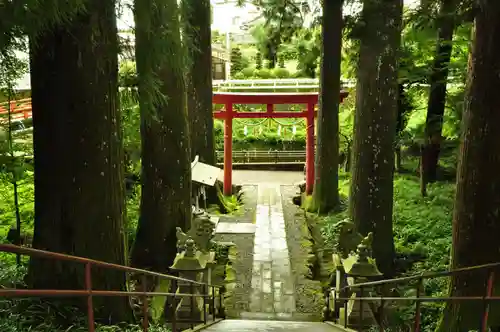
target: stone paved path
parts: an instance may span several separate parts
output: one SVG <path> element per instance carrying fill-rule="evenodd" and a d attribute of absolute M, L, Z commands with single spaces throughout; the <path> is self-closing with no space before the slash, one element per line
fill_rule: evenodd
<path fill-rule="evenodd" d="M 309 287 L 313 282 L 305 279 L 308 272 L 307 257 L 302 257 L 301 243 L 303 242 L 301 230 L 304 226 L 295 215 L 297 211 L 296 206 L 290 207 L 292 197 L 295 193 L 282 189 L 290 187 L 304 175 L 300 172 L 284 172 L 238 171 L 239 179 L 238 183 L 243 185 L 244 195 L 244 213 L 229 217 L 222 216 L 216 230 L 216 240 L 235 242 L 237 249 L 237 255 L 233 264 L 237 279 L 231 295 L 225 303 L 228 317 L 238 319 L 297 321 L 319 321 L 321 317 L 322 302 L 322 294 L 318 297 L 315 292 L 321 293 L 320 285 Z M 317 297 L 321 303 L 317 304 Z M 305 296 L 307 301 L 302 300 Z"/>
<path fill-rule="evenodd" d="M 342 331 L 327 324 L 316 322 L 294 322 L 260 321 L 238 320 L 226 320 L 209 327 L 208 329 L 204 329 L 205 332 L 256 332 L 254 331 L 264 332 L 336 332 Z"/>
<path fill-rule="evenodd" d="M 293 278 L 291 276 L 289 254 L 286 241 L 285 226 L 279 186 L 274 184 L 258 184 L 258 201 L 256 215 L 253 265 L 252 274 L 252 291 L 250 303 L 250 311 L 255 313 L 280 314 L 291 314 L 296 311 L 295 306 Z"/>

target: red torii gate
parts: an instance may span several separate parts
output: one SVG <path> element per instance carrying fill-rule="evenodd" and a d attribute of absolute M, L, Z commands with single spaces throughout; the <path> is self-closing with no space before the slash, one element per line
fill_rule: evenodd
<path fill-rule="evenodd" d="M 318 92 L 269 93 L 249 93 L 213 92 L 213 104 L 223 104 L 225 109 L 214 112 L 214 118 L 224 120 L 225 124 L 224 129 L 224 195 L 230 195 L 232 191 L 232 120 L 236 118 L 306 118 L 306 193 L 311 195 L 314 181 L 315 120 L 316 115 L 315 106 L 318 102 Z M 266 112 L 239 112 L 234 110 L 233 104 L 266 104 Z M 273 106 L 277 104 L 305 104 L 306 108 L 302 111 L 275 111 Z M 348 91 L 340 91 L 340 103 L 348 95 Z"/>

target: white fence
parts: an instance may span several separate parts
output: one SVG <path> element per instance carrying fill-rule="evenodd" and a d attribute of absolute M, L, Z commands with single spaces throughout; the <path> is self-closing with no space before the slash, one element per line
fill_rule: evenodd
<path fill-rule="evenodd" d="M 319 90 L 319 79 L 302 78 L 300 79 L 261 79 L 239 80 L 213 80 L 213 86 L 214 90 L 222 91 L 241 90 L 286 90 Z M 349 88 L 355 86 L 355 80 L 343 79 L 342 81 L 342 85 Z"/>
<path fill-rule="evenodd" d="M 255 90 L 270 90 L 268 91 L 291 90 L 299 91 L 303 90 L 314 91 L 319 91 L 319 79 L 303 78 L 297 79 L 261 79 L 231 80 L 213 80 L 213 87 L 214 91 L 219 91 L 246 90 L 250 91 Z M 345 88 L 351 88 L 356 86 L 356 79 L 342 79 L 342 86 Z M 462 86 L 464 84 L 456 82 L 456 78 L 453 77 L 449 77 L 448 88 Z M 427 87 L 429 84 L 415 84 L 413 85 Z"/>
<path fill-rule="evenodd" d="M 306 159 L 306 150 L 247 150 L 249 151 L 241 150 L 232 151 L 233 164 L 248 164 L 263 163 L 286 164 L 303 164 Z M 222 163 L 224 158 L 224 151 L 216 151 L 217 162 Z"/>

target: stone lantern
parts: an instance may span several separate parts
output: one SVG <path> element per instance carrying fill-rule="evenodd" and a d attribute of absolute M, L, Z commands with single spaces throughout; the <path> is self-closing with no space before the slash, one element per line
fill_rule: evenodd
<path fill-rule="evenodd" d="M 179 277 L 199 282 L 203 281 L 202 280 L 203 273 L 206 269 L 206 260 L 200 252 L 196 250 L 195 241 L 189 237 L 185 243 L 185 250 L 181 253 L 177 255 L 171 268 L 172 271 L 178 272 Z M 203 299 L 200 297 L 181 297 L 176 314 L 179 319 L 183 319 L 197 321 L 203 320 Z M 177 293 L 186 294 L 200 295 L 200 285 L 195 285 L 191 283 L 179 281 Z"/>
<path fill-rule="evenodd" d="M 342 262 L 347 278 L 347 283 L 350 285 L 366 282 L 374 278 L 382 276 L 382 273 L 379 271 L 375 261 L 371 256 L 371 243 L 373 234 L 369 233 L 361 242 L 357 247 L 356 253 L 352 253 L 345 259 Z M 364 287 L 355 290 L 351 295 L 348 305 L 348 322 L 353 324 L 357 327 L 372 326 L 377 324 L 372 308 L 373 304 L 371 301 L 365 301 L 355 300 L 356 297 L 366 297 L 370 290 Z M 340 317 L 341 321 L 346 316 L 342 307 Z"/>

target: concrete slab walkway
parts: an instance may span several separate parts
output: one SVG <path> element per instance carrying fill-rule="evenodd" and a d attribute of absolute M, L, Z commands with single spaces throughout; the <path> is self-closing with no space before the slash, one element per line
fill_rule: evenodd
<path fill-rule="evenodd" d="M 205 329 L 202 331 L 209 332 L 253 332 L 257 331 L 262 332 L 336 332 L 343 331 L 325 323 L 314 322 L 268 321 L 232 320 L 224 320 Z"/>

